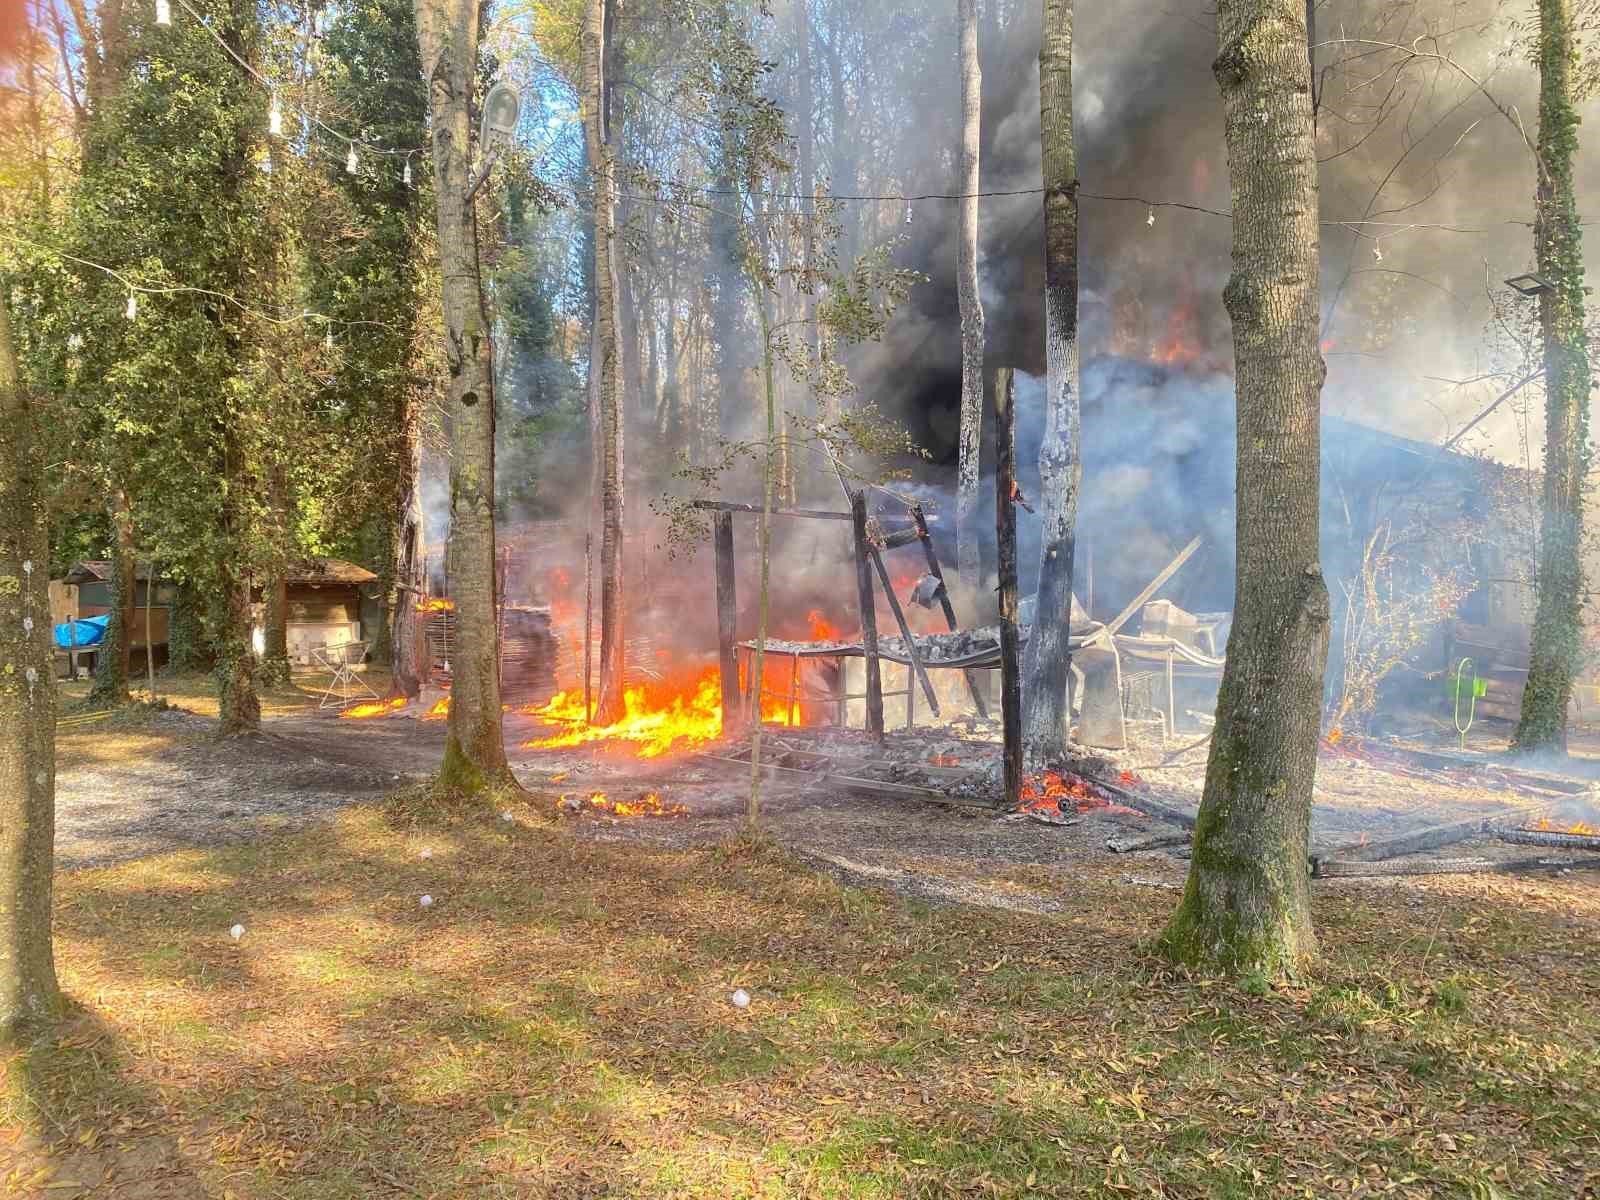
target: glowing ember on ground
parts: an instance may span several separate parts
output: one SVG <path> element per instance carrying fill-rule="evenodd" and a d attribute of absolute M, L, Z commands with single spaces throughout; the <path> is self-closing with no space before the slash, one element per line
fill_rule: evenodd
<path fill-rule="evenodd" d="M 1593 836 L 1600 835 L 1600 828 L 1581 821 L 1577 821 L 1567 827 L 1563 828 L 1553 823 L 1547 818 L 1543 818 L 1529 828 L 1542 832 L 1556 832 L 1576 835 Z"/>
<path fill-rule="evenodd" d="M 453 601 L 443 598 L 433 598 L 422 601 L 418 601 L 417 610 L 424 613 L 447 611 L 453 611 L 455 607 Z"/>
<path fill-rule="evenodd" d="M 688 811 L 682 804 L 665 804 L 657 792 L 648 792 L 634 801 L 611 800 L 605 793 L 592 793 L 588 798 L 588 804 L 592 807 L 622 817 L 645 816 L 669 816 L 682 815 Z"/>
<path fill-rule="evenodd" d="M 544 705 L 524 707 L 521 711 L 537 719 L 572 726 L 563 733 L 522 743 L 524 749 L 559 749 L 597 742 L 618 743 L 631 748 L 638 758 L 654 758 L 672 751 L 687 751 L 720 737 L 723 723 L 719 670 L 713 665 L 685 682 L 647 682 L 625 688 L 623 717 L 609 725 L 586 725 L 582 690 L 561 691 Z M 763 706 L 763 721 L 785 725 L 791 724 L 784 701 L 769 697 Z"/>
<path fill-rule="evenodd" d="M 1136 810 L 1112 803 L 1097 794 L 1086 781 L 1075 775 L 1063 776 L 1053 770 L 1026 777 L 1022 785 L 1020 811 L 1045 815 L 1079 814 L 1101 809 L 1138 815 Z"/>
<path fill-rule="evenodd" d="M 936 754 L 929 757 L 930 764 L 941 767 L 956 767 L 961 765 L 961 761 L 958 756 L 945 754 Z"/>
<path fill-rule="evenodd" d="M 409 701 L 404 697 L 398 697 L 391 700 L 366 702 L 354 705 L 344 709 L 338 714 L 341 719 L 364 719 L 384 716 L 404 708 Z"/>
<path fill-rule="evenodd" d="M 423 720 L 437 720 L 444 719 L 448 716 L 450 699 L 448 694 L 437 701 L 423 716 Z"/>

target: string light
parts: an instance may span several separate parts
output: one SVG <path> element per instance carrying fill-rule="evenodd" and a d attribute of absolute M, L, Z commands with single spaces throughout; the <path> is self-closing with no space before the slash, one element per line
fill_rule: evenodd
<path fill-rule="evenodd" d="M 155 0 L 155 21 L 158 26 L 171 26 L 171 15 L 170 0 Z"/>
<path fill-rule="evenodd" d="M 346 172 L 354 176 L 358 171 L 358 157 L 354 142 L 351 142 L 345 165 Z"/>
<path fill-rule="evenodd" d="M 274 136 L 282 136 L 283 130 L 283 114 L 276 93 L 272 98 L 269 114 L 269 133 Z"/>
<path fill-rule="evenodd" d="M 128 298 L 125 313 L 126 319 L 133 320 L 137 317 L 138 305 L 137 293 L 130 292 Z"/>

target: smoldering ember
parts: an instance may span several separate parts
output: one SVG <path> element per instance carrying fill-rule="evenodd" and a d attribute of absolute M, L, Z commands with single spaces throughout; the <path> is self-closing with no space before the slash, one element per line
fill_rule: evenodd
<path fill-rule="evenodd" d="M 1600 1197 L 1600 543 L 1587 516 L 1593 345 L 1584 229 L 1600 206 L 1595 11 L 1575 0 L 1220 0 L 1213 6 L 1032 0 L 581 0 L 243 4 L 224 0 L 0 1 L 0 1187 L 8 1197 L 275 1197 Z"/>

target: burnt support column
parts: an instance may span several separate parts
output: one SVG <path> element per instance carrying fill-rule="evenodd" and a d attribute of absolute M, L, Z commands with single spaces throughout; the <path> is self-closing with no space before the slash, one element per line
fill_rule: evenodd
<path fill-rule="evenodd" d="M 724 725 L 729 726 L 736 721 L 741 710 L 740 682 L 735 640 L 737 612 L 733 544 L 732 513 L 718 511 L 713 518 L 713 530 L 721 689 Z"/>
<path fill-rule="evenodd" d="M 929 572 L 943 584 L 945 583 L 941 565 L 936 550 L 933 545 L 924 512 L 920 504 L 911 506 L 911 513 L 925 557 Z M 987 705 L 981 693 L 977 672 L 970 669 L 963 671 L 969 693 L 980 718 L 987 719 L 988 715 Z M 947 586 L 941 586 L 938 597 L 950 632 L 958 632 L 958 625 Z"/>
<path fill-rule="evenodd" d="M 998 591 L 1001 664 L 1004 783 L 1004 803 L 1009 809 L 1019 806 L 1022 775 L 1021 709 L 1018 615 L 1018 581 L 1016 547 L 1013 376 L 1011 368 L 997 368 L 994 379 L 996 466 L 996 521 L 999 586 Z"/>
<path fill-rule="evenodd" d="M 866 525 L 865 495 L 859 491 L 851 494 L 851 505 L 860 616 L 862 624 L 862 638 L 866 667 L 866 703 L 868 731 L 879 737 L 884 733 L 884 725 L 881 665 L 878 652 L 875 607 Z"/>

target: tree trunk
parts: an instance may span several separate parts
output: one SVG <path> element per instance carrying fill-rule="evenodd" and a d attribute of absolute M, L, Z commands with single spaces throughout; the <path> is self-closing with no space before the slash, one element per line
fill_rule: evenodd
<path fill-rule="evenodd" d="M 1234 219 L 1232 273 L 1223 298 L 1233 326 L 1237 401 L 1237 600 L 1185 894 L 1161 941 L 1174 959 L 1216 969 L 1290 978 L 1317 952 L 1309 905 L 1309 828 L 1318 739 L 1321 689 L 1329 637 L 1329 601 L 1319 563 L 1320 390 L 1326 373 L 1318 342 L 1318 198 L 1304 4 L 1299 0 L 1221 0 L 1218 7 L 1219 55 L 1213 66 L 1223 97 Z"/>
<path fill-rule="evenodd" d="M 287 579 L 280 565 L 274 568 L 263 586 L 263 652 L 260 674 L 262 685 L 268 687 L 287 685 L 291 675 L 287 644 L 287 620 L 288 614 Z"/>
<path fill-rule="evenodd" d="M 241 499 L 248 495 L 245 458 L 235 421 L 226 422 L 222 435 L 225 493 L 222 505 L 223 549 L 217 553 L 216 572 L 217 591 L 213 596 L 212 627 L 217 631 L 219 715 L 219 734 L 226 737 L 253 733 L 259 731 L 260 703 L 256 688 L 257 662 L 253 647 L 249 576 L 244 564 L 247 516 Z"/>
<path fill-rule="evenodd" d="M 815 268 L 816 258 L 815 198 L 816 194 L 815 164 L 814 87 L 811 48 L 810 0 L 795 0 L 796 38 L 798 49 L 798 111 L 796 115 L 800 185 L 804 215 L 802 259 L 805 326 L 808 351 L 807 368 L 814 380 L 819 367 L 820 337 L 817 315 Z M 808 398 L 808 416 L 814 419 L 828 417 L 814 385 Z"/>
<path fill-rule="evenodd" d="M 52 954 L 51 925 L 54 817 L 55 682 L 48 587 L 49 561 L 47 504 L 39 486 L 44 474 L 35 441 L 41 417 L 19 387 L 7 311 L 0 303 L 0 660 L 6 665 L 0 671 L 0 1037 L 22 1024 L 52 1018 L 61 1007 Z"/>
<path fill-rule="evenodd" d="M 966 586 L 976 588 L 981 584 L 981 539 L 978 526 L 980 463 L 983 398 L 984 314 L 979 289 L 977 259 L 980 171 L 981 78 L 977 36 L 977 0 L 957 0 L 962 113 L 960 156 L 960 221 L 957 280 L 961 327 L 962 379 L 959 431 L 958 491 L 956 507 L 957 565 Z"/>
<path fill-rule="evenodd" d="M 291 676 L 287 644 L 287 621 L 288 615 L 286 561 L 289 551 L 289 498 L 285 464 L 275 453 L 266 469 L 267 483 L 267 507 L 270 519 L 269 534 L 273 542 L 270 564 L 262 589 L 263 615 L 263 648 L 259 674 L 261 685 L 268 687 L 288 685 Z"/>
<path fill-rule="evenodd" d="M 125 490 L 117 487 L 111 495 L 110 514 L 112 528 L 110 593 L 111 603 L 109 619 L 96 659 L 95 680 L 88 701 L 96 705 L 116 705 L 128 702 L 133 617 L 137 602 L 135 540 L 130 501 Z"/>
<path fill-rule="evenodd" d="M 584 119 L 595 191 L 595 275 L 601 494 L 601 592 L 599 678 L 595 722 L 610 725 L 623 715 L 625 656 L 623 620 L 623 406 L 621 394 L 621 366 L 617 318 L 618 290 L 615 217 L 615 164 L 605 120 L 604 40 L 607 0 L 590 0 L 582 34 Z"/>
<path fill-rule="evenodd" d="M 1539 170 L 1534 231 L 1537 270 L 1555 286 L 1539 295 L 1546 386 L 1546 437 L 1537 611 L 1532 634 L 1530 668 L 1512 748 L 1521 751 L 1566 751 L 1568 706 L 1581 652 L 1584 578 L 1581 556 L 1584 487 L 1589 465 L 1588 410 L 1591 381 L 1585 340 L 1584 267 L 1572 175 L 1578 139 L 1573 76 L 1577 58 L 1572 0 L 1539 0 L 1541 85 L 1538 140 Z"/>
<path fill-rule="evenodd" d="M 446 399 L 451 460 L 448 571 L 455 616 L 448 737 L 437 786 L 444 792 L 473 794 L 514 784 L 505 761 L 501 720 L 495 562 L 494 459 L 495 406 L 489 321 L 485 311 L 478 257 L 475 211 L 466 201 L 472 166 L 472 86 L 478 68 L 479 0 L 415 0 L 419 47 L 429 89 L 447 376 Z"/>
<path fill-rule="evenodd" d="M 421 441 L 417 426 L 420 416 L 414 403 L 407 405 L 409 471 L 402 504 L 397 519 L 391 570 L 392 580 L 388 603 L 390 611 L 388 620 L 389 656 L 395 694 L 411 698 L 418 697 L 426 667 L 422 659 L 420 602 L 426 585 L 426 556 L 425 527 L 420 495 Z"/>
<path fill-rule="evenodd" d="M 1045 328 L 1047 379 L 1044 434 L 1039 451 L 1042 539 L 1034 627 L 1028 644 L 1024 686 L 1023 738 L 1026 755 L 1031 762 L 1056 761 L 1066 755 L 1069 722 L 1070 629 L 1077 501 L 1081 481 L 1079 363 L 1077 332 L 1078 250 L 1077 186 L 1072 123 L 1072 0 L 1045 0 L 1040 59 L 1040 94 L 1045 236 Z"/>

